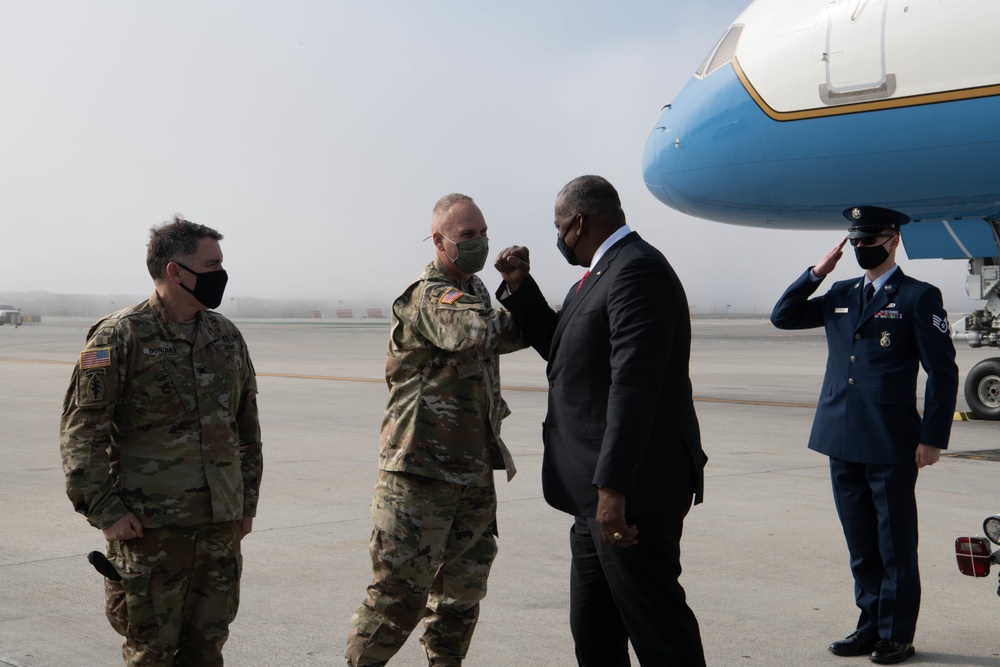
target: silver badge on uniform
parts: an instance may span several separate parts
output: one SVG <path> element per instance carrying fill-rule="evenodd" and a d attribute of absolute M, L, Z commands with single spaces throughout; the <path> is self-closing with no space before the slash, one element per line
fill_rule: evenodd
<path fill-rule="evenodd" d="M 890 347 L 891 343 L 890 338 L 890 333 L 886 331 L 883 331 L 881 336 L 880 343 L 881 347 L 886 348 Z"/>

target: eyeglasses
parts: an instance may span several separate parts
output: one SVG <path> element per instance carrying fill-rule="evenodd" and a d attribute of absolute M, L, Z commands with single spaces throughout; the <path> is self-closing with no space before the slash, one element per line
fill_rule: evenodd
<path fill-rule="evenodd" d="M 892 235 L 877 235 L 873 236 L 851 239 L 849 241 L 852 247 L 880 245 L 884 244 L 884 240 L 881 244 L 875 242 L 879 239 L 887 239 L 892 238 Z"/>

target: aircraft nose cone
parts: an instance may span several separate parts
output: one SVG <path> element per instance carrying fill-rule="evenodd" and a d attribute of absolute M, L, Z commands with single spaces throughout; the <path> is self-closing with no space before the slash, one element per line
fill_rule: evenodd
<path fill-rule="evenodd" d="M 648 137 L 643 154 L 642 167 L 645 184 L 649 190 L 658 200 L 672 208 L 678 209 L 676 205 L 669 195 L 664 176 L 664 167 L 661 163 L 667 154 L 668 145 L 672 140 L 669 136 L 669 129 L 666 122 L 669 111 L 669 106 L 664 112 L 661 118 Z"/>

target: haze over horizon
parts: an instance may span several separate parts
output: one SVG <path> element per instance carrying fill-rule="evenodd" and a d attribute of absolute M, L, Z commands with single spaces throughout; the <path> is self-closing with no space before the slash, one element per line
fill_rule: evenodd
<path fill-rule="evenodd" d="M 285 2 L 140 3 L 43 1 L 8 4 L 0 31 L 0 69 L 6 89 L 0 116 L 4 213 L 0 293 L 43 291 L 65 294 L 148 294 L 152 288 L 143 261 L 149 227 L 179 214 L 222 231 L 230 298 L 349 300 L 389 303 L 434 254 L 427 237 L 431 207 L 441 195 L 458 190 L 476 198 L 490 226 L 491 256 L 514 242 L 531 248 L 534 273 L 551 301 L 558 302 L 581 272 L 567 265 L 555 249 L 552 207 L 555 193 L 581 173 L 600 173 L 618 187 L 630 225 L 664 252 L 682 279 L 695 313 L 768 311 L 788 283 L 844 236 L 836 232 L 794 232 L 730 226 L 691 218 L 660 205 L 646 189 L 641 174 L 642 147 L 664 104 L 669 103 L 748 0 L 716 0 L 700 3 L 507 2 Z M 899 259 L 906 272 L 938 284 L 952 313 L 972 307 L 964 292 L 965 262 Z M 849 252 L 831 278 L 861 275 Z M 490 266 L 480 275 L 491 289 L 500 279 Z"/>

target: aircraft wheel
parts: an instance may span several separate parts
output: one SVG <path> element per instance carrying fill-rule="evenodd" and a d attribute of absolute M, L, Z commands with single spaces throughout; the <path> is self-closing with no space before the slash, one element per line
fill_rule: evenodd
<path fill-rule="evenodd" d="M 966 401 L 973 412 L 982 419 L 995 420 L 1000 420 L 1000 358 L 991 358 L 980 362 L 973 367 L 966 378 L 964 389 Z"/>

